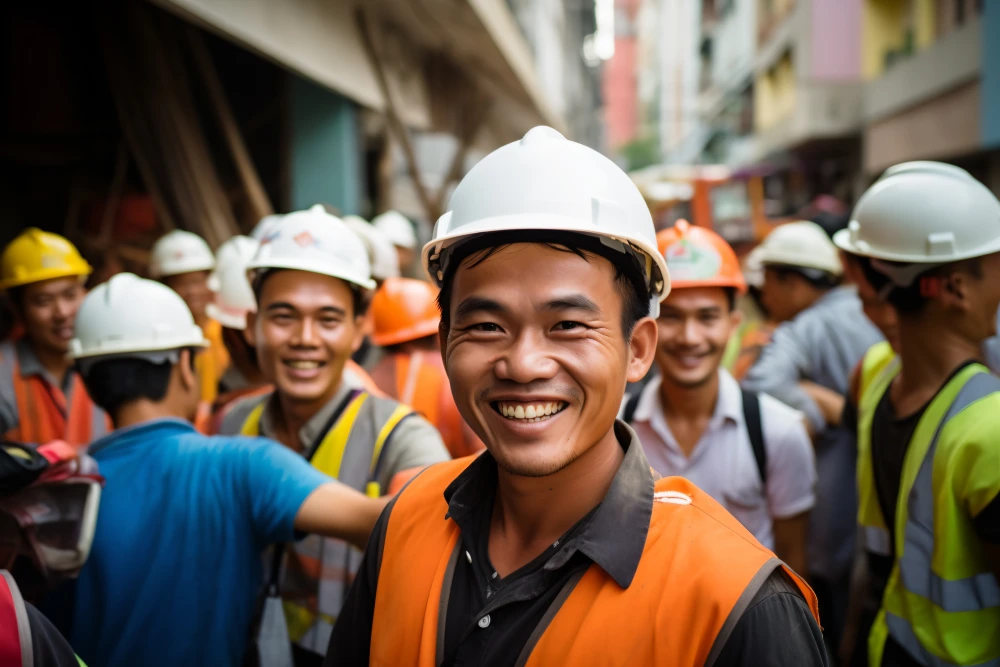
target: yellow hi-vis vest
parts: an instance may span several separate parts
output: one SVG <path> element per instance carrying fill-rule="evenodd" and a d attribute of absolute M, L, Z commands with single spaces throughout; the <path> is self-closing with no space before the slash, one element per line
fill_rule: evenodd
<path fill-rule="evenodd" d="M 920 663 L 929 667 L 963 666 L 1000 667 L 1000 586 L 991 571 L 983 547 L 974 530 L 972 519 L 1000 493 L 1000 455 L 995 437 L 1000 430 L 1000 380 L 978 363 L 964 367 L 938 393 L 922 415 L 906 451 L 894 527 L 895 556 L 880 609 L 868 639 L 869 666 L 880 667 L 886 640 L 889 636 Z M 873 414 L 901 365 L 883 349 L 870 360 L 872 376 L 862 382 L 858 427 L 858 459 L 859 521 L 864 531 L 866 548 L 876 554 L 890 555 L 890 539 L 875 490 L 871 446 L 871 430 Z"/>
<path fill-rule="evenodd" d="M 301 647 L 315 653 L 325 654 L 333 627 L 354 576 L 360 567 L 362 556 L 361 552 L 346 542 L 310 534 L 299 542 L 288 545 L 284 567 L 279 585 L 290 638 Z M 413 413 L 412 409 L 395 401 L 357 391 L 313 452 L 310 462 L 318 470 L 371 497 L 379 497 L 383 493 L 377 478 L 382 452 L 393 431 L 404 418 Z M 242 435 L 255 436 L 260 435 L 260 419 L 266 405 L 266 399 L 253 409 L 241 428 Z"/>

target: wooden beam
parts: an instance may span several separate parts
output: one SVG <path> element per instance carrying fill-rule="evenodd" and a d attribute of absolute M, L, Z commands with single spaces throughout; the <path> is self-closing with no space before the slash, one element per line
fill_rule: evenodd
<path fill-rule="evenodd" d="M 461 177 L 465 159 L 469 148 L 485 121 L 489 106 L 488 100 L 481 96 L 477 96 L 472 104 L 468 115 L 458 133 L 458 146 L 445 177 L 442 182 L 436 197 L 437 210 L 443 212 L 446 205 L 445 199 L 449 185 Z"/>
<path fill-rule="evenodd" d="M 128 150 L 125 144 L 121 143 L 118 150 L 113 178 L 106 198 L 98 235 L 99 244 L 106 246 L 111 240 L 113 235 L 115 218 L 119 208 L 124 188 L 128 164 Z"/>
<path fill-rule="evenodd" d="M 386 79 L 383 63 L 376 48 L 370 26 L 363 9 L 359 6 L 355 11 L 356 20 L 365 50 L 375 72 L 378 84 L 385 101 L 385 113 L 390 130 L 394 134 L 404 153 L 407 169 L 428 219 L 433 223 L 441 214 L 436 198 L 432 198 L 423 181 L 409 134 L 405 126 L 400 119 Z"/>
<path fill-rule="evenodd" d="M 209 100 L 232 156 L 238 174 L 241 180 L 253 214 L 255 223 L 265 216 L 274 213 L 274 209 L 262 184 L 238 127 L 210 54 L 198 29 L 188 24 L 186 28 L 186 36 L 194 58 L 197 70 L 208 94 Z"/>

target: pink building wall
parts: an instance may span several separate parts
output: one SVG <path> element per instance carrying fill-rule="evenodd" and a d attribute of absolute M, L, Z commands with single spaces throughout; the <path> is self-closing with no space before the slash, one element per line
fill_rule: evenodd
<path fill-rule="evenodd" d="M 858 81 L 861 75 L 862 33 L 862 0 L 812 0 L 810 8 L 811 14 L 811 79 L 825 81 Z"/>
<path fill-rule="evenodd" d="M 617 149 L 635 138 L 638 124 L 638 98 L 636 66 L 637 45 L 635 37 L 616 38 L 614 56 L 604 64 L 602 87 L 603 93 L 605 121 L 607 132 L 607 143 L 610 148 Z"/>

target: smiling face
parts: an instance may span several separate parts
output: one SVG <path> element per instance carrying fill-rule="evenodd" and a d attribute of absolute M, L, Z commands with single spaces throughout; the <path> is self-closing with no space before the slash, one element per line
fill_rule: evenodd
<path fill-rule="evenodd" d="M 541 477 L 560 471 L 603 440 L 614 437 L 613 426 L 627 381 L 639 381 L 651 364 L 655 322 L 647 317 L 637 325 L 629 342 L 622 329 L 622 298 L 611 262 L 590 254 L 585 257 L 537 244 L 519 243 L 501 248 L 484 260 L 479 252 L 463 261 L 452 279 L 448 323 L 442 323 L 442 352 L 458 409 L 503 469 L 518 476 Z"/>
<path fill-rule="evenodd" d="M 731 334 L 740 321 L 740 313 L 730 308 L 729 298 L 724 288 L 715 287 L 675 289 L 661 305 L 661 312 L 658 321 L 658 342 L 655 360 L 665 380 L 681 387 L 698 387 L 711 380 L 716 374 Z"/>
<path fill-rule="evenodd" d="M 78 277 L 55 278 L 24 286 L 19 299 L 19 309 L 27 335 L 36 344 L 56 352 L 67 352 L 73 335 L 76 314 L 87 292 Z"/>
<path fill-rule="evenodd" d="M 336 278 L 303 271 L 280 270 L 267 277 L 262 285 L 258 300 L 258 312 L 248 314 L 247 340 L 255 347 L 261 371 L 267 381 L 273 383 L 282 399 L 321 407 L 332 398 L 340 384 L 345 363 L 360 344 L 363 336 L 362 317 L 355 317 L 352 291 L 346 282 Z"/>

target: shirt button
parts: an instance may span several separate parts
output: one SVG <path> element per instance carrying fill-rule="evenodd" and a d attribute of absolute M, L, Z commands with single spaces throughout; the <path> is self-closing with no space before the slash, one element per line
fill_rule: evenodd
<path fill-rule="evenodd" d="M 478 620 L 478 625 L 481 629 L 485 629 L 489 627 L 491 619 L 489 615 L 487 615 Z"/>

